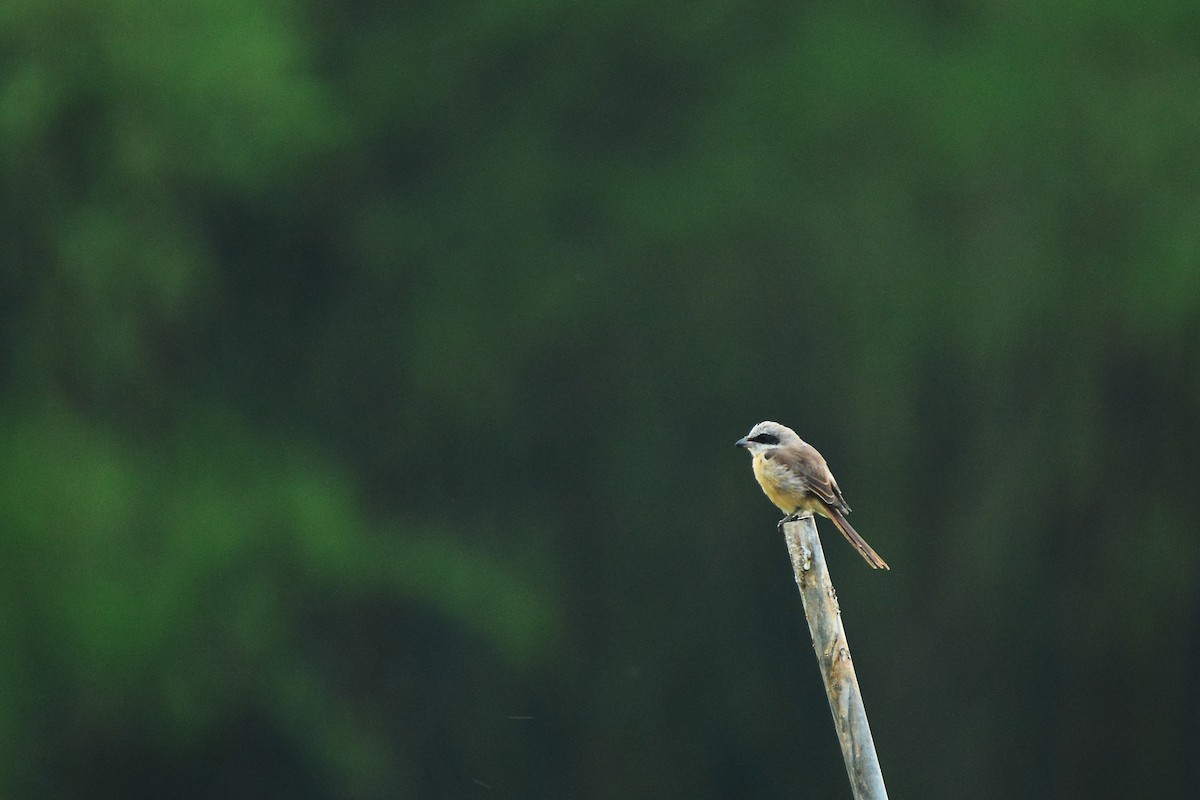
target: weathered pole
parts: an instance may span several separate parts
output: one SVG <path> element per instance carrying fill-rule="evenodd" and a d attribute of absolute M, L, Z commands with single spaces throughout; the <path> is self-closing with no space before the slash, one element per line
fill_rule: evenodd
<path fill-rule="evenodd" d="M 887 795 L 841 618 L 836 594 L 831 582 L 814 520 L 809 516 L 784 523 L 783 529 L 811 635 L 855 800 L 886 800 Z"/>

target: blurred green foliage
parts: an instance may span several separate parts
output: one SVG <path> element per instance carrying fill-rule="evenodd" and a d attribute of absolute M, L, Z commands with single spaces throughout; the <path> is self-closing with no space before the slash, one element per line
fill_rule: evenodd
<path fill-rule="evenodd" d="M 1194 527 L 1200 392 L 1200 11 L 1188 4 L 703 4 L 657 9 L 625 2 L 389 4 L 9 0 L 0 5 L 0 768 L 4 796 L 341 797 L 761 797 L 849 795 L 775 519 L 732 441 L 763 417 L 789 423 L 828 456 L 866 537 L 895 568 L 880 577 L 833 539 L 828 546 L 886 778 L 896 796 L 1185 796 L 1200 738 L 1200 595 Z"/>

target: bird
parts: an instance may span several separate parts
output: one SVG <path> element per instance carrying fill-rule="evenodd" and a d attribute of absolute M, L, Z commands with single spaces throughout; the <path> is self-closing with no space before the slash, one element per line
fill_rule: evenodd
<path fill-rule="evenodd" d="M 755 425 L 746 436 L 737 440 L 736 445 L 751 452 L 754 475 L 767 497 L 787 515 L 779 521 L 779 526 L 813 512 L 830 519 L 849 542 L 853 545 L 872 568 L 890 570 L 889 566 L 867 543 L 845 519 L 850 510 L 823 456 L 811 445 L 802 440 L 792 429 L 773 421 L 764 421 Z"/>

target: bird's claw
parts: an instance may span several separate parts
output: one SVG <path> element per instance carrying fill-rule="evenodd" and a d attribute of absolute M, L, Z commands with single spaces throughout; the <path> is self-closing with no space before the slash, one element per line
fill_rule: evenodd
<path fill-rule="evenodd" d="M 798 511 L 788 515 L 778 521 L 777 528 L 781 532 L 783 531 L 783 527 L 786 523 L 800 520 L 806 516 L 808 516 L 808 512 L 802 511 Z"/>

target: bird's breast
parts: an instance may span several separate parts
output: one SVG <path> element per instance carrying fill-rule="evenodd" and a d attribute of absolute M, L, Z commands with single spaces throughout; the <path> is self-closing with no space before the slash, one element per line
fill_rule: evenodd
<path fill-rule="evenodd" d="M 772 503 L 786 513 L 793 513 L 805 505 L 805 493 L 797 481 L 784 466 L 774 459 L 766 457 L 762 452 L 753 457 L 753 471 L 759 484 Z"/>

